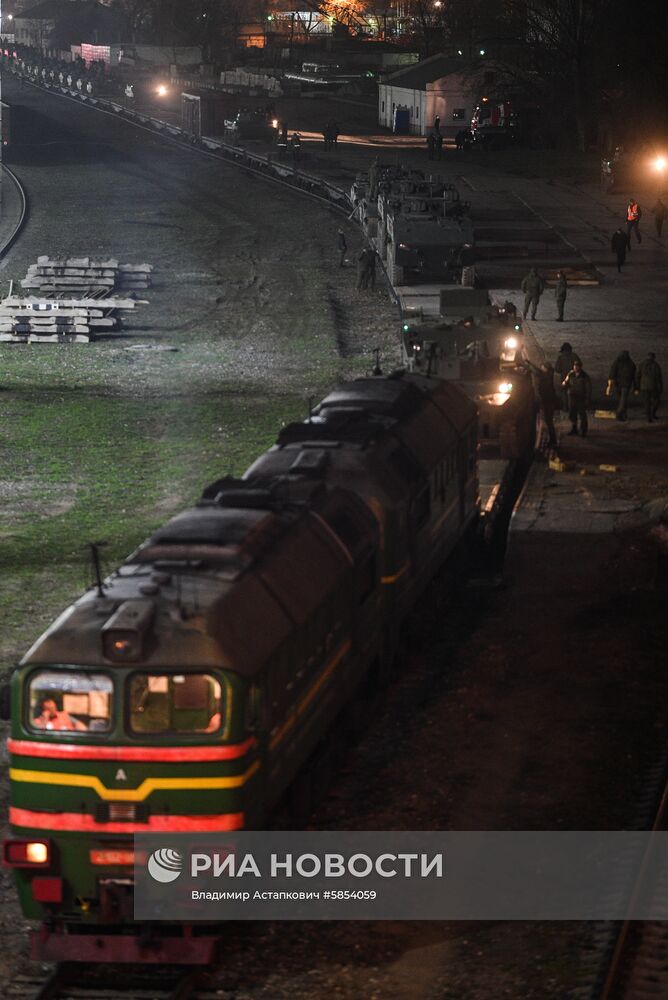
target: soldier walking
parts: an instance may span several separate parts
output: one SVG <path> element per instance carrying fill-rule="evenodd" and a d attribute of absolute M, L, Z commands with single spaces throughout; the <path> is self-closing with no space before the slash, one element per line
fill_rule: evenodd
<path fill-rule="evenodd" d="M 629 354 L 628 350 L 623 350 L 617 357 L 611 367 L 605 395 L 610 396 L 615 390 L 618 396 L 618 404 L 616 414 L 616 419 L 622 421 L 627 420 L 628 396 L 635 383 L 636 367 Z"/>
<path fill-rule="evenodd" d="M 631 248 L 628 235 L 624 233 L 620 226 L 612 236 L 611 243 L 611 251 L 616 254 L 618 272 L 621 273 L 622 266 L 625 262 L 627 249 Z"/>
<path fill-rule="evenodd" d="M 558 313 L 557 321 L 563 321 L 564 307 L 567 295 L 568 286 L 565 274 L 562 270 L 559 270 L 557 276 L 557 282 L 555 290 L 555 296 Z"/>
<path fill-rule="evenodd" d="M 540 298 L 545 287 L 545 283 L 535 268 L 531 268 L 529 272 L 522 281 L 521 288 L 525 295 L 524 304 L 523 316 L 526 320 L 530 307 L 531 309 L 531 319 L 535 321 L 537 308 Z"/>
<path fill-rule="evenodd" d="M 567 436 L 578 435 L 578 418 L 580 423 L 580 429 L 583 437 L 587 436 L 588 426 L 587 411 L 591 402 L 591 380 L 588 374 L 583 370 L 580 360 L 574 362 L 573 368 L 562 382 L 562 387 L 566 389 L 568 395 L 569 415 L 572 427 Z"/>
<path fill-rule="evenodd" d="M 657 413 L 663 389 L 662 369 L 656 361 L 654 352 L 649 352 L 647 356 L 638 366 L 635 378 L 635 391 L 641 393 L 645 403 L 648 423 L 658 419 Z"/>

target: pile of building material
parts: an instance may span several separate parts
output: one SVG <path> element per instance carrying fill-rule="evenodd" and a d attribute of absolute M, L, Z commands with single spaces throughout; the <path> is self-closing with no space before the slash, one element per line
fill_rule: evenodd
<path fill-rule="evenodd" d="M 27 277 L 20 282 L 24 290 L 39 292 L 39 296 L 20 297 L 12 294 L 0 301 L 0 342 L 39 343 L 87 343 L 99 337 L 117 333 L 121 328 L 121 314 L 147 302 L 136 295 L 150 286 L 152 267 L 147 264 L 121 264 L 115 259 L 97 260 L 87 257 L 55 259 L 40 255 L 36 264 L 30 266 Z"/>
<path fill-rule="evenodd" d="M 102 292 L 146 290 L 150 286 L 152 266 L 147 264 L 122 264 L 117 259 L 97 260 L 87 257 L 74 257 L 62 259 L 52 259 L 45 255 L 38 257 L 37 263 L 30 266 L 26 278 L 21 281 L 21 286 L 28 291 L 34 291 L 44 294 L 76 293 L 82 295 L 89 295 Z"/>
<path fill-rule="evenodd" d="M 121 323 L 118 312 L 135 309 L 141 302 L 132 298 L 117 297 L 70 299 L 57 299 L 20 298 L 12 296 L 0 301 L 0 342 L 25 342 L 86 343 L 98 336 L 108 335 L 121 329 Z"/>

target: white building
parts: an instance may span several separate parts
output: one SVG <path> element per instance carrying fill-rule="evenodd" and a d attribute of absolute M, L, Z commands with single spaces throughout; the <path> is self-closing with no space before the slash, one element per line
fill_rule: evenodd
<path fill-rule="evenodd" d="M 411 134 L 426 135 L 432 129 L 435 117 L 440 117 L 440 130 L 445 137 L 452 137 L 462 129 L 469 126 L 478 98 L 463 73 L 461 59 L 440 55 L 436 55 L 419 63 L 399 70 L 384 77 L 378 86 L 379 125 L 392 129 L 395 108 L 407 108 L 409 112 L 409 126 Z"/>

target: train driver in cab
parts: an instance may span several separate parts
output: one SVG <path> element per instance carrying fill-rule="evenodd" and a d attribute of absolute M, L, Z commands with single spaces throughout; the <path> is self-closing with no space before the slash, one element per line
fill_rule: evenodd
<path fill-rule="evenodd" d="M 68 712 L 59 710 L 55 700 L 51 698 L 44 698 L 41 703 L 41 714 L 33 719 L 33 726 L 49 730 L 68 730 L 87 731 L 87 726 L 79 720 L 72 717 Z"/>

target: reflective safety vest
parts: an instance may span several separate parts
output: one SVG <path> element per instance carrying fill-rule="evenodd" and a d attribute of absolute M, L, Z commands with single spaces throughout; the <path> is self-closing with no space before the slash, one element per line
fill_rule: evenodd
<path fill-rule="evenodd" d="M 627 212 L 627 221 L 637 221 L 640 216 L 638 203 L 634 202 L 629 204 Z"/>

